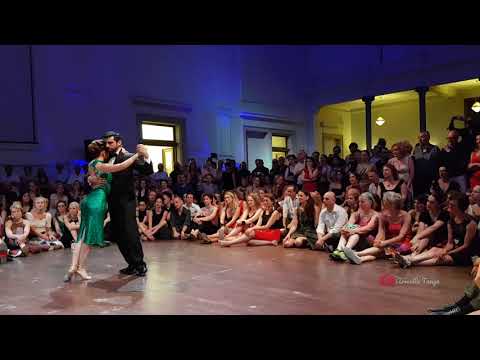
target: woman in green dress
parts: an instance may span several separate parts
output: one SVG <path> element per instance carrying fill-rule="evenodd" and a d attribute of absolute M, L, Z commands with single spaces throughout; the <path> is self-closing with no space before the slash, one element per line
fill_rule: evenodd
<path fill-rule="evenodd" d="M 285 248 L 289 248 L 296 247 L 300 248 L 308 245 L 312 246 L 318 239 L 315 226 L 315 203 L 309 192 L 301 190 L 298 192 L 299 206 L 292 221 L 292 225 L 288 233 L 283 240 L 283 244 Z"/>
<path fill-rule="evenodd" d="M 91 279 L 85 268 L 86 260 L 92 246 L 100 246 L 104 244 L 104 221 L 107 208 L 107 197 L 110 191 L 110 186 L 112 179 L 111 173 L 123 171 L 132 165 L 138 159 L 138 153 L 123 162 L 118 164 L 108 164 L 108 153 L 104 141 L 100 140 L 95 140 L 88 146 L 88 150 L 94 159 L 88 165 L 89 176 L 96 176 L 105 179 L 105 183 L 93 189 L 86 198 L 82 201 L 80 206 L 81 212 L 81 219 L 77 239 L 72 245 L 72 261 L 71 266 L 64 279 L 65 282 L 69 282 L 76 273 L 84 280 Z"/>

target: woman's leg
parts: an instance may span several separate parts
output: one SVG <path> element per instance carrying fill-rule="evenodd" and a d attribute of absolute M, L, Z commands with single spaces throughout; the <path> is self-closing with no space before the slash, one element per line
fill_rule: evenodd
<path fill-rule="evenodd" d="M 69 270 L 65 276 L 64 279 L 65 282 L 69 282 L 73 276 L 73 275 L 78 269 L 80 252 L 80 248 L 81 244 L 77 242 L 72 242 L 71 246 L 72 258 L 71 265 Z"/>
<path fill-rule="evenodd" d="M 234 238 L 239 234 L 242 232 L 243 228 L 242 226 L 236 226 L 232 231 L 225 236 L 226 240 L 227 238 L 231 239 Z"/>
<path fill-rule="evenodd" d="M 248 233 L 245 233 L 236 238 L 229 240 L 219 240 L 219 244 L 223 247 L 227 247 L 232 245 L 244 242 L 247 242 L 252 238 L 246 234 Z"/>
<path fill-rule="evenodd" d="M 352 249 L 357 245 L 360 239 L 359 235 L 358 234 L 354 234 L 349 237 L 347 242 L 345 246 Z"/>
<path fill-rule="evenodd" d="M 336 250 L 341 251 L 342 251 L 344 247 L 345 247 L 347 242 L 344 236 L 342 234 L 339 240 L 339 242 L 337 246 Z"/>
<path fill-rule="evenodd" d="M 84 280 L 88 280 L 92 278 L 88 274 L 85 265 L 86 265 L 86 261 L 91 249 L 89 245 L 88 245 L 83 242 L 81 242 L 80 247 L 77 272 Z"/>
<path fill-rule="evenodd" d="M 271 245 L 276 246 L 278 245 L 278 241 L 276 240 L 273 241 L 261 240 L 252 239 L 247 242 L 248 245 L 257 246 L 267 246 L 265 245 L 273 246 Z"/>

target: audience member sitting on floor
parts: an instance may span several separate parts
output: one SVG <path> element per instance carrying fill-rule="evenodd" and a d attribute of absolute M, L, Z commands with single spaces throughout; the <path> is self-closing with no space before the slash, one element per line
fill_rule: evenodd
<path fill-rule="evenodd" d="M 337 248 L 330 256 L 331 259 L 337 261 L 349 261 L 344 252 L 344 248 L 354 249 L 358 245 L 362 250 L 373 246 L 375 238 L 378 232 L 379 214 L 374 210 L 375 206 L 375 201 L 373 195 L 368 192 L 363 192 L 359 198 L 359 209 L 351 214 L 350 218 L 347 224 L 342 228 L 341 235 Z"/>
<path fill-rule="evenodd" d="M 425 212 L 420 215 L 417 233 L 412 240 L 412 256 L 418 255 L 427 249 L 438 246 L 442 247 L 446 244 L 448 237 L 448 229 L 447 225 L 449 221 L 450 217 L 448 212 L 442 208 L 443 199 L 439 198 L 437 194 L 430 194 L 428 198 Z"/>
<path fill-rule="evenodd" d="M 262 203 L 262 213 L 258 220 L 256 225 L 246 230 L 245 233 L 231 240 L 219 240 L 220 245 L 225 247 L 244 242 L 248 245 L 254 245 L 258 246 L 267 245 L 272 245 L 276 246 L 280 240 L 281 236 L 285 231 L 282 222 L 282 210 L 279 206 L 275 207 L 274 199 L 271 194 L 265 194 Z"/>
<path fill-rule="evenodd" d="M 479 245 L 479 240 L 477 234 L 477 225 L 473 219 L 465 213 L 468 207 L 468 199 L 466 195 L 457 191 L 449 193 L 448 201 L 448 210 L 450 214 L 450 219 L 448 223 L 448 243 L 443 247 L 434 247 L 420 254 L 411 256 L 401 256 L 395 253 L 395 259 L 402 268 L 407 268 L 414 265 L 432 266 L 437 265 L 450 265 L 465 266 L 472 265 L 472 261 L 471 256 L 478 255 Z"/>
<path fill-rule="evenodd" d="M 169 213 L 174 209 L 174 207 L 172 203 L 173 201 L 173 197 L 172 193 L 168 192 L 163 192 L 161 198 L 162 196 L 163 209 Z"/>
<path fill-rule="evenodd" d="M 148 219 L 148 231 L 145 232 L 146 238 L 151 241 L 156 240 L 167 240 L 171 238 L 171 230 L 168 222 L 168 218 L 170 213 L 164 206 L 161 197 L 156 199 L 154 208 L 147 213 Z"/>
<path fill-rule="evenodd" d="M 350 215 L 357 211 L 359 207 L 359 199 L 360 193 L 357 187 L 352 187 L 346 191 L 346 198 L 345 202 L 342 206 L 345 210 L 347 212 L 347 216 L 350 217 Z"/>
<path fill-rule="evenodd" d="M 318 239 L 317 236 L 315 224 L 315 203 L 310 193 L 300 190 L 298 193 L 299 206 L 297 207 L 296 212 L 288 233 L 283 240 L 283 246 L 286 248 L 296 247 L 301 248 L 306 246 L 313 247 Z"/>
<path fill-rule="evenodd" d="M 408 213 L 411 218 L 412 236 L 416 236 L 418 228 L 420 222 L 420 218 L 422 214 L 426 211 L 427 196 L 423 194 L 420 195 L 415 198 L 414 203 L 414 208 L 408 211 Z"/>
<path fill-rule="evenodd" d="M 72 189 L 69 193 L 68 197 L 70 202 L 76 202 L 80 203 L 83 199 L 85 196 L 85 194 L 80 182 L 76 180 L 77 181 L 74 181 L 72 185 Z"/>
<path fill-rule="evenodd" d="M 155 207 L 155 203 L 158 196 L 156 191 L 154 190 L 150 190 L 148 193 L 148 198 L 146 204 L 146 208 L 147 210 L 151 210 Z"/>
<path fill-rule="evenodd" d="M 195 199 L 193 193 L 190 192 L 186 194 L 184 207 L 190 211 L 191 217 L 192 219 L 197 216 L 200 212 L 200 206 L 195 203 L 194 202 Z"/>
<path fill-rule="evenodd" d="M 173 239 L 180 239 L 184 240 L 190 238 L 191 224 L 191 220 L 190 211 L 183 206 L 183 199 L 178 195 L 174 197 L 174 209 L 170 212 L 170 216 L 169 220 L 172 228 L 172 235 Z M 180 175 L 179 178 L 180 181 Z"/>
<path fill-rule="evenodd" d="M 340 206 L 335 203 L 336 198 L 334 192 L 326 192 L 323 198 L 323 203 L 324 207 L 320 213 L 319 223 L 316 230 L 318 239 L 315 244 L 310 244 L 312 249 L 319 250 L 327 250 L 332 253 L 337 246 L 341 235 L 341 230 L 348 220 L 347 212 Z"/>
<path fill-rule="evenodd" d="M 146 202 L 142 200 L 143 201 L 139 201 L 136 212 L 136 219 L 138 231 L 140 235 L 141 240 L 143 241 L 147 240 L 148 228 L 148 224 L 147 207 Z"/>
<path fill-rule="evenodd" d="M 410 243 L 411 219 L 407 212 L 402 210 L 403 204 L 402 199 L 400 194 L 392 192 L 386 192 L 383 197 L 383 211 L 379 218 L 378 232 L 373 244 L 373 246 L 364 250 L 357 252 L 347 247 L 343 248 L 345 256 L 354 264 L 360 264 L 364 262 L 371 261 L 383 258 L 391 252 L 392 248 L 401 253 L 406 253 L 410 251 L 411 244 Z"/>
<path fill-rule="evenodd" d="M 7 220 L 5 226 L 5 242 L 8 248 L 10 257 L 28 256 L 29 252 L 28 237 L 30 230 L 30 225 L 28 220 L 23 219 L 23 210 L 21 204 L 18 202 L 14 202 L 10 208 L 11 215 Z"/>
<path fill-rule="evenodd" d="M 73 202 L 69 204 L 68 213 L 63 217 L 65 225 L 70 233 L 72 238 L 72 242 L 77 242 L 78 236 L 78 232 L 80 228 L 81 223 L 80 214 L 80 206 L 77 202 Z"/>
<path fill-rule="evenodd" d="M 191 232 L 193 239 L 198 239 L 200 235 L 200 237 L 204 238 L 208 236 L 214 234 L 218 231 L 218 207 L 213 204 L 214 197 L 210 194 L 204 194 L 202 197 L 204 206 L 196 217 L 192 219 L 192 230 Z"/>
<path fill-rule="evenodd" d="M 315 215 L 314 220 L 315 218 L 315 229 L 317 228 L 321 211 L 323 207 L 322 196 L 318 191 L 316 191 L 311 193 L 310 194 L 310 195 L 314 201 Z"/>
<path fill-rule="evenodd" d="M 282 209 L 283 219 L 283 227 L 287 228 L 290 224 L 296 214 L 296 211 L 299 205 L 299 200 L 297 197 L 295 185 L 287 185 L 285 192 L 285 196 L 282 203 L 283 211 Z"/>
<path fill-rule="evenodd" d="M 344 202 L 345 196 L 345 192 L 344 177 L 342 171 L 338 170 L 332 171 L 333 175 L 330 179 L 329 187 L 329 191 L 334 193 L 336 197 L 336 204 L 341 204 Z"/>
<path fill-rule="evenodd" d="M 345 188 L 346 192 L 347 192 L 351 189 L 356 189 L 360 195 L 361 192 L 361 189 L 358 175 L 355 174 L 355 173 L 351 173 L 348 175 L 349 185 Z"/>
<path fill-rule="evenodd" d="M 32 245 L 40 246 L 44 251 L 62 249 L 63 245 L 60 241 L 56 239 L 54 232 L 52 230 L 52 215 L 46 211 L 46 207 L 47 199 L 43 197 L 37 197 L 34 201 L 34 206 L 31 212 L 26 213 L 26 218 L 30 223 L 31 229 L 29 241 Z"/>
<path fill-rule="evenodd" d="M 162 195 L 165 193 L 172 193 L 172 191 L 169 187 L 168 182 L 167 180 L 161 180 L 160 183 L 160 185 L 158 189 L 158 193 Z"/>
<path fill-rule="evenodd" d="M 223 240 L 225 239 L 228 240 L 235 238 L 240 234 L 244 233 L 247 229 L 254 226 L 257 222 L 262 213 L 262 209 L 261 202 L 259 197 L 257 193 L 252 193 L 247 196 L 247 200 L 246 205 L 240 217 L 236 222 L 236 227 L 226 235 Z"/>
<path fill-rule="evenodd" d="M 379 178 L 377 171 L 373 168 L 368 171 L 368 179 L 369 183 L 367 191 L 374 195 L 378 195 L 380 192 L 380 181 L 384 181 Z"/>
<path fill-rule="evenodd" d="M 243 210 L 240 206 L 239 202 L 235 194 L 231 191 L 227 191 L 224 195 L 224 204 L 220 216 L 220 228 L 217 233 L 208 236 L 203 238 L 202 241 L 203 244 L 209 244 L 218 240 L 220 236 L 222 237 L 227 234 L 231 232 L 236 226 L 236 222 L 239 218 Z"/>
<path fill-rule="evenodd" d="M 65 224 L 65 218 L 68 214 L 67 204 L 62 200 L 57 202 L 57 205 L 55 213 L 53 217 L 53 221 L 55 230 L 56 238 L 60 240 L 65 248 L 70 248 L 73 240 L 72 234 Z"/>

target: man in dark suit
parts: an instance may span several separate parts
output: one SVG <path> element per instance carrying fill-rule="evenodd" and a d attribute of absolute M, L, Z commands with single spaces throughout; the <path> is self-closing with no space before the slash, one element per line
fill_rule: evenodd
<path fill-rule="evenodd" d="M 136 217 L 136 204 L 133 169 L 137 171 L 142 175 L 147 176 L 153 174 L 153 167 L 151 162 L 148 157 L 148 153 L 145 146 L 141 144 L 137 146 L 137 152 L 143 155 L 131 167 L 121 172 L 114 173 L 111 186 L 111 190 L 108 201 L 108 205 L 111 221 L 111 237 L 117 241 L 118 247 L 124 258 L 128 264 L 128 267 L 120 270 L 120 273 L 130 275 L 145 276 L 147 270 L 142 247 L 137 228 Z M 124 161 L 134 155 L 123 149 L 123 142 L 120 134 L 109 130 L 103 137 L 110 154 L 110 162 L 116 164 Z"/>

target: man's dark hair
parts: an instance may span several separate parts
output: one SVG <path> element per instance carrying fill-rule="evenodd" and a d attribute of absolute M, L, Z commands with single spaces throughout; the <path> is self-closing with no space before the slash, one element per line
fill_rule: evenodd
<path fill-rule="evenodd" d="M 120 133 L 113 131 L 108 131 L 103 135 L 103 139 L 108 139 L 110 137 L 114 137 L 114 140 L 118 142 L 118 141 L 122 140 L 123 143 L 123 139 L 120 134 Z"/>

